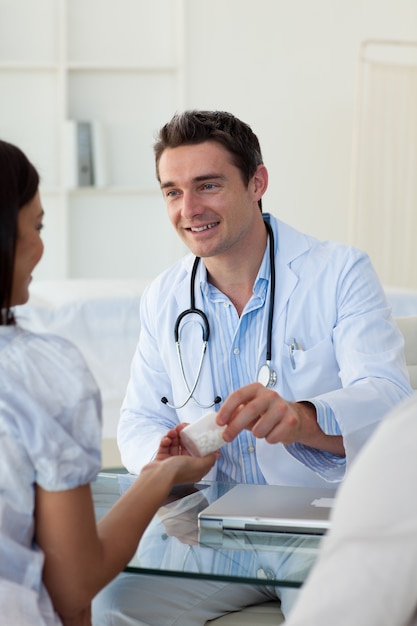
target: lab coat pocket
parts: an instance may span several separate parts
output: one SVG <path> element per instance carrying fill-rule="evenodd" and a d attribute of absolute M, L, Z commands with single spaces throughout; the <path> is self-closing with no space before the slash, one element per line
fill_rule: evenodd
<path fill-rule="evenodd" d="M 310 398 L 341 387 L 341 382 L 339 376 L 339 366 L 336 359 L 332 339 L 328 336 L 310 348 L 302 349 L 302 344 L 297 342 L 290 344 L 284 352 L 283 367 L 284 377 L 294 399 Z"/>

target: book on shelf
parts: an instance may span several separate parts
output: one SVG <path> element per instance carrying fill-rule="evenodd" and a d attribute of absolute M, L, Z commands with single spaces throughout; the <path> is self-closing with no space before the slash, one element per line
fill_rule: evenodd
<path fill-rule="evenodd" d="M 66 172 L 66 180 L 68 188 L 87 187 L 103 187 L 107 185 L 107 174 L 105 164 L 105 155 L 104 136 L 102 124 L 97 121 L 87 121 L 67 120 L 65 123 L 65 147 L 67 163 Z"/>

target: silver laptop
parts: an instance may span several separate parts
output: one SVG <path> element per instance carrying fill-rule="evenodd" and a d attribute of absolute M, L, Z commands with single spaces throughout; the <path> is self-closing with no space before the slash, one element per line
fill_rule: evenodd
<path fill-rule="evenodd" d="M 199 546 L 225 550 L 245 550 L 261 552 L 265 551 L 269 553 L 285 553 L 309 555 L 316 556 L 324 534 L 288 533 L 261 531 L 229 530 L 213 530 L 209 528 L 201 527 L 198 530 L 198 542 Z"/>
<path fill-rule="evenodd" d="M 198 523 L 200 530 L 221 531 L 228 531 L 239 530 L 261 532 L 272 532 L 300 534 L 314 534 L 323 535 L 330 527 L 330 513 L 335 499 L 336 489 L 327 488 L 294 487 L 270 485 L 239 484 L 212 503 L 198 514 Z"/>

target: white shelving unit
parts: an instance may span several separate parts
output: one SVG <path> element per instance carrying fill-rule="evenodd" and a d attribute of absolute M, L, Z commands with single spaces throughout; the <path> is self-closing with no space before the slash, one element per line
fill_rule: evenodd
<path fill-rule="evenodd" d="M 181 255 L 183 250 L 167 219 L 155 176 L 152 146 L 155 132 L 182 104 L 183 65 L 181 35 L 183 14 L 181 0 L 36 0 L 0 0 L 0 137 L 20 146 L 39 169 L 42 179 L 41 193 L 46 214 L 44 236 L 47 251 L 36 273 L 40 278 L 151 278 Z M 73 188 L 68 185 L 68 145 L 65 139 L 65 120 L 100 122 L 103 133 L 107 179 L 105 186 Z M 118 254 L 111 254 L 117 240 Z"/>

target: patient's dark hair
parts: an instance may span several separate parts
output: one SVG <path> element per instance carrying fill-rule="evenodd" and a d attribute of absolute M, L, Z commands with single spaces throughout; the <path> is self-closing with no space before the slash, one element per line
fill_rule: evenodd
<path fill-rule="evenodd" d="M 192 145 L 210 141 L 216 142 L 223 146 L 232 156 L 234 165 L 239 169 L 245 186 L 248 185 L 258 166 L 263 163 L 260 145 L 257 137 L 253 132 L 249 125 L 243 122 L 228 112 L 218 111 L 206 111 L 190 110 L 179 114 L 175 114 L 171 120 L 162 127 L 154 145 L 154 149 L 156 168 L 156 174 L 159 181 L 159 163 L 161 156 L 165 149 L 178 147 L 184 145 Z M 262 211 L 261 200 L 259 206 Z"/>
<path fill-rule="evenodd" d="M 18 222 L 18 213 L 20 209 L 31 201 L 36 195 L 39 184 L 39 176 L 37 171 L 20 149 L 10 143 L 0 140 L 0 309 L 0 325 L 13 325 L 15 321 L 11 306 L 14 261 L 16 245 Z"/>

